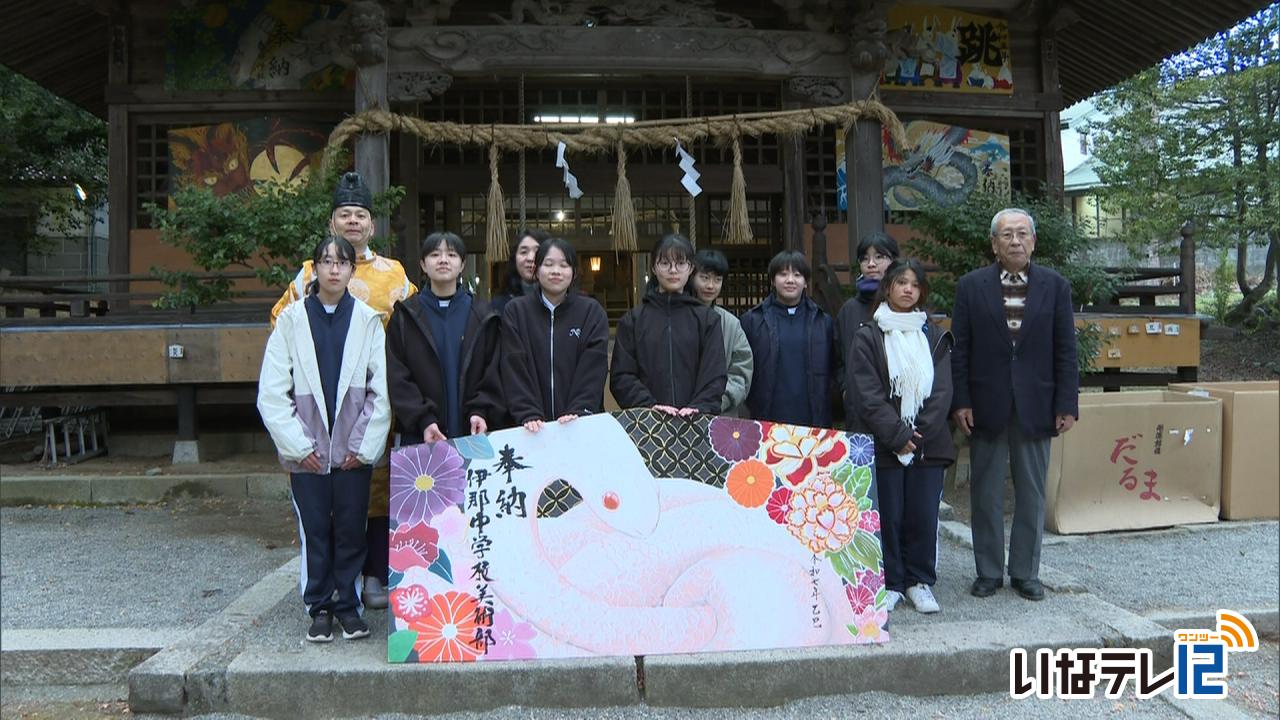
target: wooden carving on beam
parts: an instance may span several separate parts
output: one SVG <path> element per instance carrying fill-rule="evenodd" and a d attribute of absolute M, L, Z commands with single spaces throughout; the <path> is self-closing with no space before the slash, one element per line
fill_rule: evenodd
<path fill-rule="evenodd" d="M 374 0 L 360 0 L 351 4 L 350 26 L 355 38 L 351 46 L 352 55 L 360 66 L 377 65 L 386 62 L 387 50 L 387 27 L 384 8 Z"/>
<path fill-rule="evenodd" d="M 643 26 L 666 27 L 713 27 L 735 29 L 748 29 L 754 27 L 751 22 L 740 15 L 715 9 L 714 0 L 631 0 L 606 4 L 597 0 L 572 0 L 554 3 L 543 0 L 514 0 L 511 5 L 511 14 L 509 18 L 494 14 L 490 16 L 504 24 L 531 24 L 555 26 Z"/>
<path fill-rule="evenodd" d="M 848 101 L 848 86 L 838 78 L 814 76 L 797 76 L 788 79 L 786 88 L 789 95 L 805 104 L 812 105 L 833 105 Z"/>
<path fill-rule="evenodd" d="M 853 23 L 849 53 L 850 63 L 856 72 L 869 73 L 874 71 L 878 76 L 890 54 L 888 39 L 888 25 L 886 17 L 886 9 L 891 3 L 880 0 L 869 2 L 860 2 L 853 16 Z"/>
<path fill-rule="evenodd" d="M 390 100 L 406 102 L 411 101 L 429 101 L 443 94 L 451 85 L 453 77 L 445 73 L 422 71 L 400 71 L 388 73 L 388 96 Z"/>
<path fill-rule="evenodd" d="M 849 43 L 848 36 L 789 31 L 731 30 L 717 28 L 543 27 L 525 24 L 502 27 L 464 26 L 392 28 L 389 34 L 390 64 L 400 70 L 430 70 L 458 76 L 506 71 L 561 70 L 565 67 L 589 65 L 600 70 L 641 71 L 688 68 L 693 57 L 702 70 L 788 79 L 798 75 L 844 76 L 848 71 L 847 55 Z"/>

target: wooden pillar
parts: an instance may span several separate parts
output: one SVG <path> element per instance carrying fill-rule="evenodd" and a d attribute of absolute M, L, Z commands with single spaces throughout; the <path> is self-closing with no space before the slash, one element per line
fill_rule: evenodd
<path fill-rule="evenodd" d="M 172 453 L 171 464 L 192 464 L 201 462 L 201 457 L 198 436 L 198 410 L 196 386 L 191 384 L 181 384 L 176 387 L 177 397 L 177 436 Z"/>
<path fill-rule="evenodd" d="M 874 120 L 859 120 L 847 133 L 845 142 L 848 191 L 848 228 L 849 258 L 855 258 L 858 241 L 868 233 L 884 231 L 881 124 Z M 886 12 L 889 3 L 878 0 L 860 0 L 855 6 L 850 56 L 851 60 L 850 75 L 852 100 L 861 100 L 870 97 L 877 87 L 880 75 L 889 51 L 886 42 L 887 25 Z"/>
<path fill-rule="evenodd" d="M 112 103 L 108 108 L 108 260 L 108 274 L 125 274 L 129 272 L 130 260 L 130 233 L 133 211 L 133 158 L 129 112 L 127 106 Z M 110 15 L 110 34 L 108 80 L 109 85 L 123 85 L 128 83 L 129 51 L 128 35 L 129 29 L 128 16 L 120 11 Z M 126 280 L 111 283 L 111 293 L 129 292 L 129 284 Z M 110 312 L 128 311 L 128 301 L 115 300 L 110 303 Z"/>
<path fill-rule="evenodd" d="M 388 110 L 387 31 L 385 12 L 381 3 L 371 0 L 360 0 L 351 4 L 351 23 L 355 40 L 352 49 L 357 65 L 355 92 L 355 110 L 356 114 L 369 110 Z M 355 144 L 355 167 L 375 194 L 386 190 L 389 185 L 389 137 L 386 133 L 358 135 Z M 386 215 L 375 218 L 376 233 L 387 233 L 390 229 L 389 219 Z"/>
<path fill-rule="evenodd" d="M 1042 125 L 1044 163 L 1046 184 L 1044 188 L 1045 196 L 1060 204 L 1064 201 L 1064 171 L 1062 151 L 1059 107 L 1053 107 L 1044 114 Z M 1046 97 L 1061 97 L 1059 83 L 1057 41 L 1053 32 L 1047 29 L 1041 36 L 1041 50 L 1042 94 Z"/>
<path fill-rule="evenodd" d="M 1197 311 L 1196 294 L 1196 268 L 1195 225 L 1188 219 L 1180 228 L 1180 234 L 1182 238 L 1180 249 L 1180 283 L 1183 289 L 1180 298 L 1181 312 L 1194 315 Z"/>
<path fill-rule="evenodd" d="M 783 247 L 788 250 L 801 250 L 803 243 L 803 229 L 805 217 L 804 138 L 802 134 L 782 135 L 779 139 L 782 151 L 784 195 L 783 214 Z"/>
<path fill-rule="evenodd" d="M 409 267 L 411 263 L 415 269 L 419 266 L 419 251 L 423 237 L 420 219 L 419 172 L 420 144 L 416 135 L 405 133 L 397 137 L 397 169 L 398 183 L 405 187 L 406 193 L 398 211 L 400 230 L 397 256 L 413 276 L 418 272 Z M 405 109 L 412 114 L 416 114 L 416 105 Z"/>

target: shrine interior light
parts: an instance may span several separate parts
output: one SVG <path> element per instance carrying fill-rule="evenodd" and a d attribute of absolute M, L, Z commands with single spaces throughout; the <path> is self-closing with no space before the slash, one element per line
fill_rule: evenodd
<path fill-rule="evenodd" d="M 635 122 L 635 117 L 631 115 L 612 114 L 603 116 L 595 115 L 560 114 L 539 113 L 533 116 L 533 122 L 538 123 L 560 123 L 583 124 L 629 124 Z"/>

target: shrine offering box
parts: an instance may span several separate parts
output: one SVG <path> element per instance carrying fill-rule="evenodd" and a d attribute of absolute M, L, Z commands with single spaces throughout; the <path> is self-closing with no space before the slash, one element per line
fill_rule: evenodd
<path fill-rule="evenodd" d="M 1219 513 L 1222 441 L 1222 403 L 1216 399 L 1163 390 L 1153 391 L 1082 394 L 1079 399 L 1080 418 L 1071 431 L 1053 440 L 1046 486 L 1046 528 L 1055 533 L 1070 534 L 1155 527 L 1217 521 Z"/>
<path fill-rule="evenodd" d="M 1221 515 L 1222 519 L 1280 519 L 1280 381 L 1256 381 L 1251 382 L 1193 383 L 1170 384 L 1170 390 L 1215 398 L 1222 402 L 1223 414 L 1222 428 Z"/>

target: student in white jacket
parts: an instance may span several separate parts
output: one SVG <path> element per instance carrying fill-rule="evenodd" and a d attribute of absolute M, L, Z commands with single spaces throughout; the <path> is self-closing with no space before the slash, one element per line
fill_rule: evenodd
<path fill-rule="evenodd" d="M 370 629 L 361 618 L 360 575 L 366 552 L 365 527 L 372 467 L 385 450 L 390 421 L 385 368 L 385 336 L 379 313 L 346 292 L 357 257 L 353 246 L 343 238 L 333 237 L 319 243 L 312 259 L 318 275 L 303 301 L 289 304 L 279 315 L 266 348 L 259 383 L 258 408 L 286 469 L 291 473 L 291 490 L 298 519 L 302 554 L 300 591 L 312 621 L 306 637 L 310 642 L 331 642 L 335 617 L 347 639 L 367 637 Z"/>

